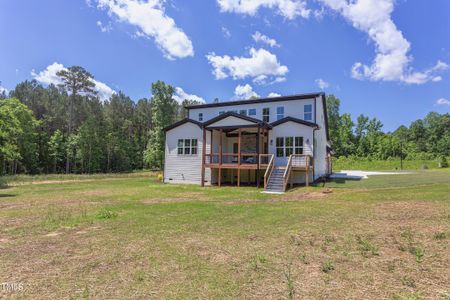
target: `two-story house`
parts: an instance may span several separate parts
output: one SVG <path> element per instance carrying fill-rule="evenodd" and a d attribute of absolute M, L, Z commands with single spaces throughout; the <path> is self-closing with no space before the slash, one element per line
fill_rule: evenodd
<path fill-rule="evenodd" d="M 224 102 L 187 106 L 187 118 L 166 128 L 164 183 L 184 183 L 216 185 L 229 184 L 240 186 L 242 184 L 253 184 L 259 186 L 263 183 L 266 190 L 272 192 L 284 192 L 288 185 L 308 183 L 331 174 L 330 147 L 325 98 L 324 92 L 297 95 Z"/>

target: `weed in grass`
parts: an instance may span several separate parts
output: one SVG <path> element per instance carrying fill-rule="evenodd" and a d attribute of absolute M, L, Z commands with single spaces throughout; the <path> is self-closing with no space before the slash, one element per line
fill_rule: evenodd
<path fill-rule="evenodd" d="M 395 263 L 394 261 L 390 261 L 389 263 L 388 261 L 388 271 L 392 273 L 393 272 L 395 271 Z"/>
<path fill-rule="evenodd" d="M 401 280 L 402 284 L 408 287 L 414 288 L 416 287 L 415 280 L 411 277 L 407 276 L 403 276 Z"/>
<path fill-rule="evenodd" d="M 307 259 L 306 254 L 300 254 L 299 256 L 299 260 L 304 264 L 306 265 L 310 263 L 309 262 Z"/>
<path fill-rule="evenodd" d="M 89 299 L 89 290 L 87 286 L 83 289 L 82 298 L 85 299 Z"/>
<path fill-rule="evenodd" d="M 332 271 L 336 269 L 335 268 L 334 264 L 332 260 L 325 260 L 327 261 L 323 262 L 321 270 L 323 271 L 321 272 L 328 273 Z"/>
<path fill-rule="evenodd" d="M 285 278 L 287 283 L 288 295 L 288 299 L 290 299 L 290 300 L 294 298 L 295 290 L 294 283 L 292 277 L 292 261 L 285 266 L 284 273 Z"/>
<path fill-rule="evenodd" d="M 104 209 L 103 209 L 97 213 L 96 218 L 99 219 L 112 219 L 117 217 L 118 215 L 117 213 L 110 210 Z"/>
<path fill-rule="evenodd" d="M 374 245 L 367 239 L 363 239 L 361 236 L 357 235 L 356 238 L 357 241 L 359 245 L 359 250 L 362 256 L 366 258 L 367 258 L 371 256 L 377 256 L 379 255 L 378 251 L 378 247 Z"/>
<path fill-rule="evenodd" d="M 449 234 L 450 236 L 450 232 L 447 233 L 443 232 L 438 232 L 434 234 L 433 238 L 436 240 L 442 240 L 446 239 Z"/>
<path fill-rule="evenodd" d="M 256 254 L 258 255 L 253 256 L 251 260 L 251 265 L 252 269 L 256 271 L 256 270 L 261 269 L 264 264 L 267 263 L 267 258 L 262 255 Z"/>
<path fill-rule="evenodd" d="M 418 294 L 416 293 L 406 294 L 402 293 L 400 294 L 396 294 L 389 298 L 392 300 L 420 300 L 424 299 Z"/>
<path fill-rule="evenodd" d="M 419 245 L 411 248 L 410 253 L 416 256 L 416 261 L 420 263 L 421 262 L 425 252 L 423 248 Z"/>

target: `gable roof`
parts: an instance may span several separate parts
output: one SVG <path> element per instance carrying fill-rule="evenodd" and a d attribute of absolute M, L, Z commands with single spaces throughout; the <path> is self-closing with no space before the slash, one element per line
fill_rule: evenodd
<path fill-rule="evenodd" d="M 200 122 L 187 118 L 184 119 L 179 121 L 164 128 L 164 130 L 165 132 L 182 125 L 189 122 L 194 124 L 200 127 L 201 128 L 203 127 L 201 122 Z"/>
<path fill-rule="evenodd" d="M 192 105 L 184 106 L 188 109 L 206 108 L 213 107 L 232 106 L 246 104 L 262 103 L 271 102 L 288 101 L 314 98 L 326 95 L 322 92 L 317 92 L 318 93 L 295 94 L 297 95 L 283 96 L 266 98 L 250 99 L 234 101 L 229 101 L 213 103 L 206 104 Z"/>
<path fill-rule="evenodd" d="M 241 119 L 253 123 L 258 126 L 270 127 L 271 126 L 267 123 L 261 120 L 244 115 L 239 114 L 234 112 L 226 112 L 207 121 L 203 123 L 203 127 L 204 125 L 206 127 L 219 121 L 225 119 L 229 117 L 233 117 Z M 239 125 L 236 126 L 239 127 Z"/>
<path fill-rule="evenodd" d="M 289 117 L 286 117 L 271 123 L 270 125 L 273 127 L 283 124 L 290 121 L 293 122 L 307 126 L 315 128 L 316 128 L 320 127 L 315 123 L 307 121 L 292 117 L 288 116 Z"/>

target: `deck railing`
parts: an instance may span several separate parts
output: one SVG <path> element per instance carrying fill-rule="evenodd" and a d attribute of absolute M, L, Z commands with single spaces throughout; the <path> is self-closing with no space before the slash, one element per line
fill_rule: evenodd
<path fill-rule="evenodd" d="M 264 175 L 264 189 L 267 189 L 267 184 L 271 174 L 274 168 L 274 155 L 272 154 L 266 154 L 267 156 L 265 157 L 269 159 L 267 165 L 266 171 Z M 261 163 L 260 164 L 261 166 Z"/>
<path fill-rule="evenodd" d="M 239 154 L 233 153 L 222 153 L 222 156 L 218 153 L 211 154 L 205 154 L 205 165 L 212 164 L 234 164 L 238 165 L 239 159 Z M 260 154 L 258 159 L 258 154 L 254 153 L 240 153 L 241 160 L 240 158 L 240 164 L 257 164 L 259 159 L 260 165 L 267 165 L 270 159 L 269 157 L 273 154 Z"/>

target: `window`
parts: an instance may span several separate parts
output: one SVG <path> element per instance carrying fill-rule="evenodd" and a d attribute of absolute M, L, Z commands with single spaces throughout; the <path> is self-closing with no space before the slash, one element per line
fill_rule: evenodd
<path fill-rule="evenodd" d="M 178 139 L 178 143 L 177 152 L 178 155 L 196 155 L 197 153 L 197 149 L 198 143 L 197 139 Z"/>
<path fill-rule="evenodd" d="M 295 150 L 295 154 L 303 154 L 303 137 L 295 137 L 295 145 L 294 143 Z"/>
<path fill-rule="evenodd" d="M 288 157 L 293 154 L 303 154 L 303 137 L 277 137 L 276 140 L 276 157 Z"/>
<path fill-rule="evenodd" d="M 284 117 L 284 108 L 282 105 L 281 107 L 277 107 L 277 120 L 283 119 Z"/>
<path fill-rule="evenodd" d="M 203 121 L 203 113 L 199 113 L 198 115 L 198 119 L 199 121 Z"/>
<path fill-rule="evenodd" d="M 221 115 L 225 113 L 225 111 L 219 111 L 219 113 L 217 114 Z"/>
<path fill-rule="evenodd" d="M 306 104 L 308 105 L 304 105 L 304 120 L 309 121 L 313 120 L 312 119 L 312 105 L 310 104 Z"/>
<path fill-rule="evenodd" d="M 288 157 L 293 154 L 294 138 L 292 137 L 285 137 L 285 156 Z"/>
<path fill-rule="evenodd" d="M 263 121 L 268 123 L 269 121 L 270 123 L 270 109 L 268 108 L 263 108 L 262 111 L 262 117 Z"/>
<path fill-rule="evenodd" d="M 246 116 L 247 114 L 247 110 L 245 109 L 243 109 L 239 111 L 239 114 L 242 115 Z"/>
<path fill-rule="evenodd" d="M 251 116 L 256 116 L 256 109 L 248 109 L 248 115 Z"/>
<path fill-rule="evenodd" d="M 282 137 L 277 137 L 276 140 L 276 156 L 279 157 L 283 157 L 284 155 L 284 138 Z"/>

